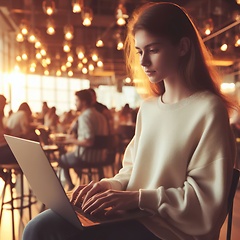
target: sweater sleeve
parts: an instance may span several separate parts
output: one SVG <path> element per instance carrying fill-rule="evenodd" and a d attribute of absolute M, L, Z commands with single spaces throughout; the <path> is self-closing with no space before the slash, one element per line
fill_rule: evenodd
<path fill-rule="evenodd" d="M 235 157 L 235 145 L 233 136 L 230 129 L 228 120 L 227 113 L 221 109 L 210 109 L 201 125 L 201 135 L 197 145 L 194 150 L 186 171 L 186 179 L 181 187 L 176 188 L 172 187 L 167 188 L 162 186 L 156 189 L 140 189 L 140 194 L 139 205 L 141 209 L 154 212 L 156 217 L 163 219 L 170 225 L 187 234 L 194 236 L 208 234 L 215 228 L 220 229 L 226 216 L 228 195 L 231 183 L 233 165 Z"/>

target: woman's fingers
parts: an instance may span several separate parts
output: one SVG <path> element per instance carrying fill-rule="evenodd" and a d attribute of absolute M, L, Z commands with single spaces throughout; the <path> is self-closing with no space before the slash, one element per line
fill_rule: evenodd
<path fill-rule="evenodd" d="M 107 190 L 107 191 L 97 194 L 88 199 L 82 207 L 84 211 L 90 213 L 94 214 L 107 209 L 106 214 L 111 214 L 119 210 L 125 210 L 134 209 L 138 208 L 138 201 L 139 195 L 138 191 L 123 191 Z"/>
<path fill-rule="evenodd" d="M 88 190 L 85 189 L 86 194 L 83 201 L 82 206 L 83 207 L 90 198 L 95 195 L 99 193 L 103 192 L 107 190 L 109 186 L 107 183 L 103 182 L 95 182 L 97 183 L 92 182 L 86 186 L 90 188 L 87 188 Z"/>

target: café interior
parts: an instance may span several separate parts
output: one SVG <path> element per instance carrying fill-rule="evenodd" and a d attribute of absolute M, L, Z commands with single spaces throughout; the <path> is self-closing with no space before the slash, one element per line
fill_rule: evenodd
<path fill-rule="evenodd" d="M 8 103 L 5 108 L 5 115 L 7 116 L 17 111 L 21 103 L 26 102 L 32 110 L 34 130 L 48 157 L 57 174 L 61 174 L 55 160 L 67 146 L 63 147 L 60 143 L 69 126 L 70 122 L 65 122 L 68 115 L 72 120 L 76 114 L 74 99 L 74 92 L 82 89 L 93 88 L 97 95 L 97 101 L 107 106 L 113 117 L 113 131 L 121 134 L 114 161 L 104 168 L 104 176 L 110 176 L 120 168 L 122 155 L 127 144 L 133 136 L 136 113 L 141 102 L 147 95 L 144 89 L 137 86 L 138 80 L 129 78 L 126 68 L 123 49 L 128 19 L 135 8 L 148 1 L 144 0 L 0 0 L 0 93 L 6 97 Z M 173 2 L 186 8 L 196 24 L 204 42 L 213 56 L 212 64 L 217 67 L 222 77 L 221 88 L 222 92 L 232 98 L 239 104 L 240 98 L 240 0 L 201 0 L 197 1 L 185 0 L 168 1 L 164 2 Z M 27 209 L 23 208 L 23 213 L 19 214 L 19 208 L 13 213 L 2 206 L 0 224 L 0 240 L 21 239 L 22 230 L 28 221 L 42 210 L 43 205 L 37 198 L 31 206 L 31 217 Z M 232 240 L 238 239 L 240 226 L 240 193 L 237 189 L 234 201 L 232 228 Z M 44 102 L 50 108 L 54 108 L 58 119 L 58 126 L 44 125 L 44 120 L 42 114 Z M 10 197 L 10 186 L 4 187 L 4 181 L 0 180 L 1 202 Z M 21 187 L 18 183 L 19 172 L 15 171 L 14 195 L 19 196 Z M 74 181 L 89 181 L 89 173 L 82 172 L 81 179 L 72 171 Z M 220 239 L 226 239 L 226 222 L 222 229 Z M 29 187 L 23 174 L 24 193 Z M 98 172 L 93 171 L 90 177 L 99 177 Z M 163 2 L 155 0 L 152 2 Z M 126 113 L 122 114 L 126 108 Z M 29 193 L 34 195 L 34 191 Z"/>

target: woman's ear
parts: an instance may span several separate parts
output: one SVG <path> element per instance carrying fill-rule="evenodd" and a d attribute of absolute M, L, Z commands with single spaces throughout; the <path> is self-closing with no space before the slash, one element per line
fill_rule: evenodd
<path fill-rule="evenodd" d="M 189 38 L 185 37 L 181 38 L 179 45 L 179 56 L 183 56 L 186 55 L 190 48 L 190 42 Z"/>

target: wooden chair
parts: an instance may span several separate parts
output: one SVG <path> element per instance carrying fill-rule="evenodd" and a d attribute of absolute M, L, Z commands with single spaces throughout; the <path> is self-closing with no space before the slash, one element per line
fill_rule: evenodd
<path fill-rule="evenodd" d="M 13 163 L 15 164 L 2 164 L 1 163 L 0 168 L 5 170 L 6 176 L 4 180 L 4 184 L 1 198 L 0 221 L 0 225 L 1 227 L 3 210 L 9 210 L 11 211 L 12 225 L 12 239 L 14 240 L 16 239 L 15 232 L 15 216 L 14 212 L 18 210 L 20 214 L 20 221 L 22 218 L 24 209 L 28 209 L 29 217 L 29 221 L 32 217 L 32 210 L 31 208 L 33 204 L 37 203 L 37 199 L 35 195 L 33 194 L 31 189 L 30 186 L 27 186 L 24 184 L 24 175 L 20 167 L 17 163 Z M 18 193 L 15 189 L 17 180 L 20 180 L 19 188 L 19 192 Z M 10 199 L 6 200 L 5 195 L 8 189 L 10 190 Z M 25 192 L 23 191 L 26 190 L 26 186 L 28 190 L 29 191 Z M 18 176 L 19 178 L 16 177 Z"/>
<path fill-rule="evenodd" d="M 77 167 L 74 167 L 74 170 L 77 174 L 80 180 L 82 180 L 82 175 L 87 175 L 88 179 L 89 182 L 93 180 L 93 175 L 97 175 L 98 179 L 99 180 L 105 177 L 104 172 L 104 168 L 108 166 L 110 166 L 112 170 L 112 174 L 114 175 L 115 171 L 115 161 L 117 150 L 117 135 L 111 135 L 107 136 L 96 136 L 95 139 L 93 146 L 86 148 L 81 156 L 78 157 L 82 160 L 81 161 Z"/>
<path fill-rule="evenodd" d="M 228 205 L 227 228 L 227 234 L 226 239 L 229 240 L 231 239 L 232 221 L 233 207 L 233 205 L 234 199 L 238 184 L 239 180 L 240 171 L 238 169 L 234 168 L 233 173 L 231 186 L 229 195 L 228 200 Z"/>

